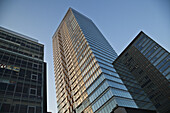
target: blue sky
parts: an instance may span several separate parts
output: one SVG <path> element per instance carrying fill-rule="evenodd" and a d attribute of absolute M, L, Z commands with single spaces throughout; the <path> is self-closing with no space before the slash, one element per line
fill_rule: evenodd
<path fill-rule="evenodd" d="M 54 80 L 53 62 L 52 51 L 52 36 L 63 18 L 69 7 L 71 7 L 93 20 L 93 21 L 119 55 L 124 49 L 134 38 L 138 33 L 142 30 L 153 39 L 169 51 L 170 47 L 170 0 L 0 0 L 0 26 L 28 36 L 39 40 L 39 42 L 45 45 L 45 60 L 48 64 L 48 110 L 56 113 L 56 104 Z"/>

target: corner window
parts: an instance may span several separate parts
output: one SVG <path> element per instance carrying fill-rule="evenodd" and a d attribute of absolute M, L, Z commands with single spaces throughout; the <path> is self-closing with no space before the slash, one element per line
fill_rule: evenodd
<path fill-rule="evenodd" d="M 37 81 L 38 79 L 38 75 L 32 74 L 31 75 L 31 80 L 33 80 Z"/>
<path fill-rule="evenodd" d="M 35 95 L 33 96 L 37 95 L 37 89 L 33 88 L 30 88 L 30 95 Z"/>

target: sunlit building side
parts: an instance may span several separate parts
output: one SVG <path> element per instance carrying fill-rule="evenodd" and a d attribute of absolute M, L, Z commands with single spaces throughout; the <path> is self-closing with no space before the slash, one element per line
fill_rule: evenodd
<path fill-rule="evenodd" d="M 121 106 L 134 108 L 138 108 L 138 106 L 131 95 L 126 87 L 120 77 L 112 66 L 112 62 L 117 58 L 117 54 L 110 45 L 102 34 L 95 25 L 90 19 L 71 8 L 70 7 L 65 16 L 53 36 L 53 56 L 55 77 L 55 81 L 58 113 L 68 113 L 72 112 L 81 113 L 81 112 L 88 113 L 92 113 L 94 112 L 99 113 L 101 112 L 108 113 L 118 106 Z"/>

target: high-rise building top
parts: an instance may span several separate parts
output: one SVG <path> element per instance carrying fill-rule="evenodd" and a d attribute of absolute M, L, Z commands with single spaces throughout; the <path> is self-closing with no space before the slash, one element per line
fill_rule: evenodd
<path fill-rule="evenodd" d="M 131 73 L 131 74 L 138 82 L 140 86 L 145 92 L 154 105 L 157 110 L 161 113 L 169 113 L 170 111 L 170 85 L 169 80 L 170 82 L 170 56 L 169 52 L 162 47 L 157 43 L 141 31 L 136 37 L 128 46 L 119 56 L 114 62 L 114 66 L 117 67 L 118 63 L 122 63 L 127 68 L 128 68 Z"/>
<path fill-rule="evenodd" d="M 35 42 L 37 42 L 39 41 L 35 39 L 24 35 L 13 31 L 0 26 L 0 30 L 3 30 L 5 32 L 10 33 L 14 35 L 17 35 L 19 39 L 19 37 L 21 37 L 26 39 L 31 40 Z"/>
<path fill-rule="evenodd" d="M 12 31 L 5 28 L 0 27 L 0 112 L 5 113 L 46 113 L 46 103 L 47 105 L 46 96 L 46 64 L 43 60 L 44 54 L 44 45 L 41 44 L 37 42 L 37 40 L 32 39 L 25 36 Z"/>
<path fill-rule="evenodd" d="M 41 60 L 41 62 L 44 58 L 44 45 L 43 45 L 39 43 L 38 44 L 38 40 L 36 40 L 27 36 L 23 35 L 20 34 L 15 32 L 2 27 L 0 27 L 1 35 L 1 39 L 0 37 L 1 43 L 8 43 L 6 45 L 2 44 L 1 44 L 1 48 L 5 49 L 5 50 L 13 52 L 14 54 L 23 55 L 27 57 L 30 57 L 37 60 Z"/>
<path fill-rule="evenodd" d="M 121 106 L 135 108 L 140 108 L 135 102 L 128 90 L 113 67 L 112 62 L 116 59 L 117 55 L 113 49 L 102 34 L 95 25 L 90 19 L 71 8 L 70 7 L 64 18 L 60 24 L 57 30 L 53 36 L 53 53 L 54 65 L 55 79 L 57 103 L 58 112 L 60 113 L 67 112 L 65 113 L 74 112 L 79 113 L 83 112 L 87 113 L 100 112 L 111 112 L 114 107 Z"/>

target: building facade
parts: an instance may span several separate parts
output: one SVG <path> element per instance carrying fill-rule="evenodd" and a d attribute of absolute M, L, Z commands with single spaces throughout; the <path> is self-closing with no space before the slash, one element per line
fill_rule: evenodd
<path fill-rule="evenodd" d="M 81 112 L 88 113 L 94 113 L 92 112 L 100 113 L 104 112 L 107 113 L 111 112 L 113 108 L 117 106 L 121 106 L 135 108 L 139 108 L 126 87 L 120 77 L 112 66 L 112 62 L 117 58 L 117 54 L 110 45 L 102 34 L 95 25 L 90 19 L 71 8 L 70 7 L 66 14 L 55 33 L 53 36 L 53 54 L 54 64 L 55 80 L 56 90 L 57 104 L 58 104 L 57 108 L 59 113 L 68 113 L 72 112 L 81 113 Z"/>
<path fill-rule="evenodd" d="M 0 113 L 46 113 L 47 109 L 46 104 L 47 104 L 46 97 L 46 64 L 44 61 L 44 45 L 41 44 L 36 40 L 20 34 L 7 29 L 2 27 L 0 27 Z"/>
<path fill-rule="evenodd" d="M 168 51 L 163 48 L 144 33 L 140 32 L 136 37 L 114 62 L 114 67 L 116 67 L 120 64 L 124 65 L 129 71 L 135 80 L 136 80 L 152 102 L 156 109 L 160 113 L 169 113 L 170 111 L 170 61 L 170 55 Z"/>
<path fill-rule="evenodd" d="M 155 110 L 155 108 L 151 101 L 147 96 L 147 95 L 141 87 L 137 80 L 135 78 L 131 73 L 129 70 L 124 64 L 120 62 L 116 62 L 114 65 L 114 67 L 116 70 L 116 71 L 119 75 L 121 79 L 125 85 L 129 92 L 133 98 L 138 107 L 138 108 L 142 109 Z"/>
<path fill-rule="evenodd" d="M 123 107 L 118 107 L 114 109 L 113 110 L 111 113 L 156 113 L 156 111 L 154 110 L 150 110 L 137 108 Z"/>

